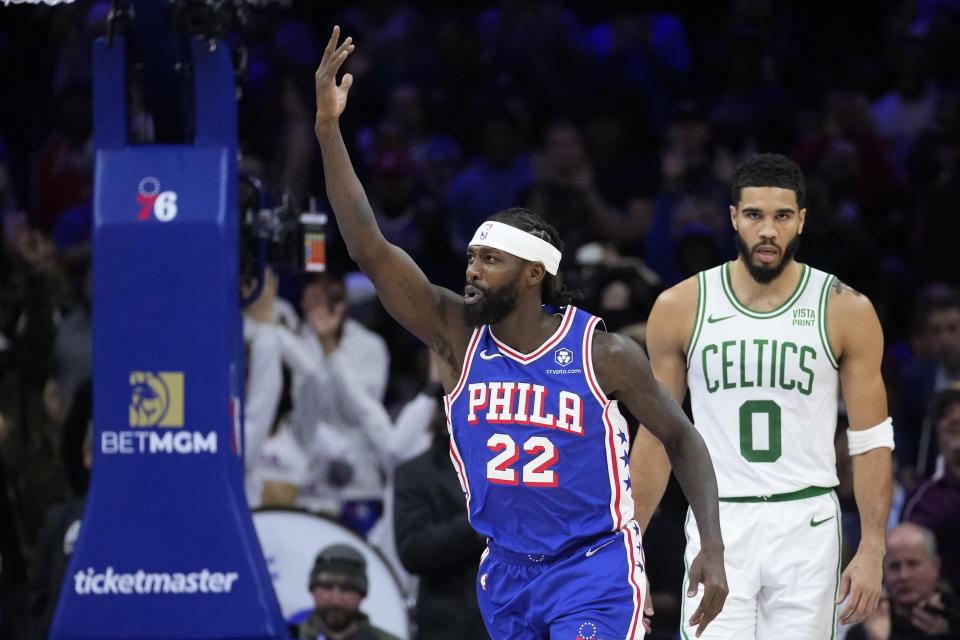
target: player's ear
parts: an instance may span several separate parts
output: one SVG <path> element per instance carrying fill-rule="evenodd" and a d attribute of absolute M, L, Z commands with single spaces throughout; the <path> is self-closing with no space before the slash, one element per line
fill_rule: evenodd
<path fill-rule="evenodd" d="M 730 205 L 729 209 L 731 221 L 734 230 L 737 231 L 737 221 L 736 223 L 737 210 L 736 206 Z"/>
<path fill-rule="evenodd" d="M 801 208 L 798 215 L 799 217 L 799 222 L 798 235 L 802 234 L 805 222 L 806 210 L 805 208 Z"/>
<path fill-rule="evenodd" d="M 527 282 L 530 287 L 538 287 L 547 273 L 543 264 L 539 262 L 530 262 L 527 271 Z"/>

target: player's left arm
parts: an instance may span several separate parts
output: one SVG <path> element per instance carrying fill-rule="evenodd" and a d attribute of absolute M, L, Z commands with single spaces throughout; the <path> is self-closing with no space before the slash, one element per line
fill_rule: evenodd
<path fill-rule="evenodd" d="M 663 445 L 678 481 L 696 518 L 701 540 L 701 550 L 689 568 L 690 596 L 694 595 L 700 583 L 704 584 L 704 594 L 699 606 L 689 620 L 689 625 L 698 627 L 697 638 L 723 606 L 728 590 L 723 562 L 723 548 L 719 519 L 718 488 L 710 455 L 703 440 L 672 395 L 654 376 L 647 358 L 637 343 L 621 335 L 599 332 L 593 338 L 593 362 L 600 387 L 606 395 L 623 403 L 629 410 Z"/>
<path fill-rule="evenodd" d="M 885 530 L 892 500 L 892 428 L 888 418 L 887 398 L 881 371 L 883 348 L 883 333 L 876 313 L 868 298 L 837 280 L 829 294 L 827 326 L 831 344 L 838 359 L 841 390 L 850 424 L 850 439 L 855 497 L 860 517 L 862 534 L 857 552 L 843 573 L 837 603 L 849 598 L 839 620 L 845 624 L 852 624 L 864 619 L 876 609 L 881 591 L 883 558 L 885 551 Z"/>

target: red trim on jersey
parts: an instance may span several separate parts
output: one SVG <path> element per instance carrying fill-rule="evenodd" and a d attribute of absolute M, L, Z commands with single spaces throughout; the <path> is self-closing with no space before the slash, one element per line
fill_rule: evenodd
<path fill-rule="evenodd" d="M 452 407 L 452 403 L 446 396 L 444 399 L 447 421 L 448 432 L 450 433 L 450 455 L 453 462 L 459 472 L 462 490 L 465 492 L 465 500 L 467 515 L 469 521 L 470 509 L 470 503 L 471 493 L 469 487 L 469 481 L 465 471 L 465 467 L 456 447 L 451 424 L 450 414 Z"/>
<path fill-rule="evenodd" d="M 474 332 L 469 343 L 460 377 L 454 390 L 447 396 L 450 400 L 451 404 L 458 396 L 461 391 L 468 376 L 470 367 L 474 357 L 476 346 L 483 331 L 483 327 L 474 330 Z"/>
<path fill-rule="evenodd" d="M 533 352 L 529 354 L 522 354 L 498 340 L 496 336 L 490 330 L 490 334 L 494 342 L 505 355 L 524 364 L 528 364 L 542 355 L 553 346 L 562 340 L 571 326 L 575 310 L 575 306 L 569 305 L 560 326 L 553 336 L 546 341 L 543 345 Z"/>
<path fill-rule="evenodd" d="M 584 334 L 583 352 L 584 356 L 584 368 L 589 387 L 590 387 L 595 397 L 602 406 L 605 406 L 611 402 L 602 391 L 599 381 L 596 378 L 594 368 L 592 362 L 592 338 L 596 326 L 600 321 L 600 317 L 593 317 L 590 321 Z"/>
<path fill-rule="evenodd" d="M 628 581 L 633 585 L 636 598 L 636 601 L 633 618 L 625 640 L 632 640 L 635 636 L 635 634 L 641 619 L 640 615 L 643 607 L 643 598 L 644 594 L 635 578 L 636 564 L 634 553 L 633 535 L 629 528 L 624 530 L 625 534 L 625 538 L 628 548 L 628 555 L 630 562 L 630 566 L 628 572 Z"/>
<path fill-rule="evenodd" d="M 614 500 L 610 505 L 610 512 L 614 527 L 611 529 L 615 531 L 623 528 L 624 518 L 621 508 L 621 478 L 619 472 L 617 451 L 614 436 L 615 428 L 609 417 L 609 411 L 613 404 L 603 393 L 595 375 L 594 368 L 592 364 L 592 339 L 596 326 L 600 321 L 600 317 L 592 317 L 584 333 L 583 348 L 584 369 L 589 386 L 595 398 L 603 409 L 602 419 L 607 435 L 607 449 L 608 479 L 612 479 L 614 486 L 611 491 Z"/>
<path fill-rule="evenodd" d="M 608 416 L 609 409 L 614 405 L 610 403 L 605 406 L 602 419 L 605 425 L 608 437 L 609 453 L 610 457 L 608 463 L 613 471 L 613 478 L 616 488 L 614 494 L 615 501 L 611 507 L 612 515 L 614 515 L 614 520 L 615 530 L 622 529 L 624 522 L 624 517 L 620 507 L 620 485 L 621 481 L 618 468 L 619 459 L 616 453 L 616 446 L 614 438 L 614 430 L 613 425 Z"/>

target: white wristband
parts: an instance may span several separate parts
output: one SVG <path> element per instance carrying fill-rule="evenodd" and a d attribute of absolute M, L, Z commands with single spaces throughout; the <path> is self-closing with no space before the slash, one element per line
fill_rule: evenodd
<path fill-rule="evenodd" d="M 886 447 L 892 451 L 895 447 L 894 442 L 894 435 L 891 417 L 887 417 L 884 421 L 873 427 L 862 430 L 857 430 L 847 429 L 848 443 L 849 452 L 851 456 L 858 455 L 877 448 Z"/>

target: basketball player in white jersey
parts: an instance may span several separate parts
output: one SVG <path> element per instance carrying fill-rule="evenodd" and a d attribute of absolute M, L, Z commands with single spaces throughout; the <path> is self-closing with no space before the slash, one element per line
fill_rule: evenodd
<path fill-rule="evenodd" d="M 844 625 L 860 621 L 875 610 L 880 596 L 885 525 L 891 504 L 893 433 L 880 369 L 883 345 L 881 326 L 869 300 L 831 275 L 792 260 L 806 221 L 804 178 L 799 167 L 785 156 L 762 153 L 740 164 L 734 177 L 730 215 L 739 252 L 738 259 L 700 273 L 663 292 L 652 309 L 647 326 L 647 343 L 654 374 L 680 402 L 690 390 L 694 423 L 707 444 L 716 469 L 729 593 L 724 609 L 701 637 L 715 639 L 821 640 L 836 636 L 837 605 L 847 600 L 839 618 Z M 832 489 L 838 482 L 833 445 L 840 392 L 852 427 L 848 432 L 862 539 L 854 557 L 840 576 L 840 508 Z M 631 472 L 645 481 L 633 484 L 638 521 L 646 527 L 669 478 L 669 464 L 659 443 L 642 429 L 631 454 Z M 699 547 L 694 518 L 688 515 L 686 561 Z M 683 638 L 693 634 L 684 622 Z"/>

